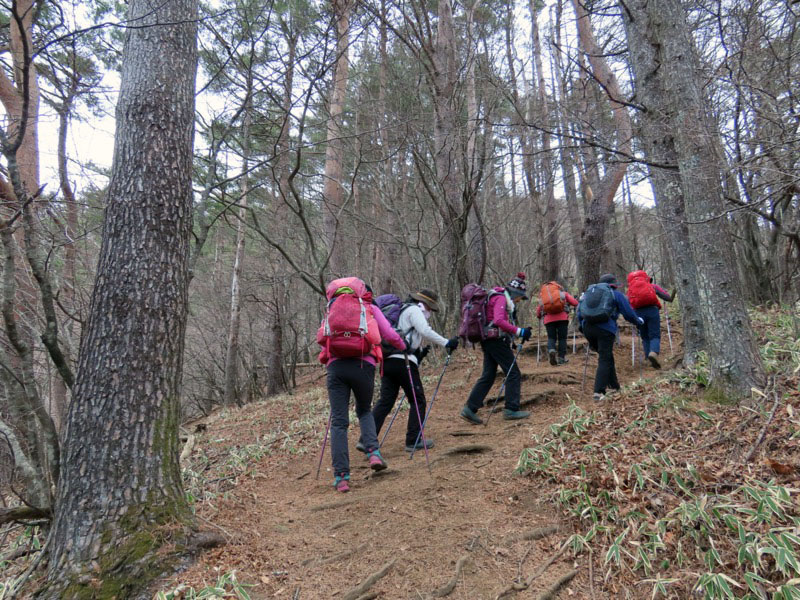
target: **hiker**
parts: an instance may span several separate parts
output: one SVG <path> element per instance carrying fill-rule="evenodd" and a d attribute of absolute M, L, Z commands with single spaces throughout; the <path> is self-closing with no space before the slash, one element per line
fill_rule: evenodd
<path fill-rule="evenodd" d="M 340 492 L 349 492 L 350 471 L 347 435 L 349 424 L 349 399 L 352 391 L 369 465 L 375 471 L 386 469 L 387 465 L 380 453 L 371 407 L 374 385 L 375 365 L 382 360 L 380 344 L 382 338 L 399 350 L 404 351 L 407 345 L 388 322 L 380 310 L 372 302 L 372 291 L 356 276 L 333 280 L 326 289 L 328 304 L 326 315 L 317 334 L 317 342 L 323 347 L 318 359 L 327 369 L 327 387 L 331 413 L 330 424 L 330 445 L 335 489 Z"/>
<path fill-rule="evenodd" d="M 520 410 L 521 375 L 512 350 L 512 339 L 519 336 L 524 344 L 531 338 L 531 327 L 522 328 L 515 326 L 516 307 L 519 302 L 528 298 L 526 292 L 525 273 L 519 273 L 504 287 L 496 287 L 491 290 L 486 306 L 487 336 L 480 342 L 483 355 L 483 370 L 460 413 L 461 417 L 471 424 L 478 425 L 484 423 L 477 414 L 494 382 L 499 364 L 506 377 L 504 418 L 508 420 L 524 419 L 530 415 L 529 411 Z"/>
<path fill-rule="evenodd" d="M 428 323 L 432 313 L 440 310 L 438 295 L 430 289 L 422 289 L 410 294 L 400 310 L 396 328 L 407 344 L 407 352 L 395 352 L 388 354 L 384 362 L 379 399 L 372 412 L 375 424 L 376 432 L 380 432 L 382 425 L 395 404 L 399 390 L 403 389 L 410 405 L 406 429 L 405 450 L 409 452 L 434 446 L 434 441 L 427 437 L 423 440 L 420 434 L 420 426 L 426 412 L 426 400 L 419 370 L 419 364 L 427 351 L 422 348 L 423 340 L 440 345 L 451 352 L 457 348 L 459 343 L 459 337 L 447 339 L 435 331 Z M 362 440 L 356 447 L 362 451 L 366 448 Z"/>
<path fill-rule="evenodd" d="M 554 366 L 568 363 L 566 358 L 569 317 L 569 306 L 577 307 L 579 302 L 554 280 L 543 285 L 540 291 L 540 300 L 536 310 L 537 319 L 543 319 L 547 334 L 547 345 L 550 364 Z"/>
<path fill-rule="evenodd" d="M 616 394 L 620 388 L 615 368 L 613 348 L 617 332 L 617 319 L 620 314 L 628 321 L 636 325 L 641 325 L 644 321 L 637 316 L 627 299 L 618 289 L 618 283 L 614 274 L 605 274 L 600 278 L 599 283 L 590 285 L 582 297 L 577 310 L 580 329 L 588 341 L 590 349 L 598 353 L 598 364 L 595 376 L 593 399 L 599 401 Z"/>
<path fill-rule="evenodd" d="M 660 326 L 660 312 L 661 305 L 659 298 L 667 302 L 673 302 L 676 293 L 675 289 L 671 294 L 661 287 L 653 283 L 653 279 L 642 269 L 629 273 L 627 277 L 629 302 L 637 314 L 645 323 L 638 328 L 642 342 L 643 350 L 643 356 L 647 358 L 653 368 L 660 369 L 659 359 L 661 333 Z"/>

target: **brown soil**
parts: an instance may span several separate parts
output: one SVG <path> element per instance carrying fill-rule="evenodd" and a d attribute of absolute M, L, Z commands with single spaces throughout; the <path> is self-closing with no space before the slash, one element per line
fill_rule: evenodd
<path fill-rule="evenodd" d="M 425 432 L 437 442 L 429 452 L 430 471 L 422 450 L 411 461 L 404 449 L 405 410 L 398 417 L 382 450 L 390 469 L 374 476 L 354 446 L 358 438 L 357 420 L 350 431 L 351 493 L 334 492 L 327 451 L 319 479 L 314 479 L 327 417 L 323 372 L 316 368 L 294 396 L 265 402 L 207 420 L 207 430 L 198 436 L 190 468 L 206 474 L 202 497 L 195 503 L 200 527 L 224 533 L 229 543 L 200 555 L 188 569 L 159 587 L 166 591 L 181 582 L 200 588 L 215 582 L 220 574 L 236 570 L 238 580 L 251 584 L 251 598 L 340 598 L 390 562 L 392 568 L 362 596 L 392 599 L 426 598 L 453 578 L 460 558 L 468 559 L 448 599 L 493 599 L 515 582 L 527 579 L 560 548 L 572 532 L 551 507 L 552 490 L 539 481 L 514 474 L 521 450 L 563 415 L 571 399 L 590 411 L 596 356 L 588 358 L 585 391 L 581 391 L 584 357 L 580 338 L 577 354 L 568 353 L 568 365 L 550 367 L 544 351 L 538 364 L 534 339 L 519 359 L 523 375 L 522 398 L 532 417 L 516 422 L 504 421 L 501 413 L 493 414 L 487 427 L 470 425 L 457 416 L 482 367 L 480 350 L 458 350 L 447 370 Z M 534 598 L 575 567 L 579 574 L 561 590 L 560 597 L 591 598 L 586 558 L 563 553 L 526 591 L 515 594 L 520 598 Z M 632 369 L 629 330 L 626 326 L 615 360 L 622 385 L 642 376 L 651 377 L 659 373 L 648 366 Z M 225 460 L 230 461 L 230 446 L 240 449 L 268 444 L 271 453 L 230 472 L 218 470 Z M 429 363 L 422 369 L 429 401 L 443 364 Z M 539 539 L 514 541 L 531 529 L 557 524 L 561 528 Z M 481 451 L 447 454 L 454 448 L 470 445 L 489 447 Z M 663 362 L 669 363 L 669 345 L 664 337 Z M 498 379 L 488 401 L 495 399 L 502 377 Z M 484 407 L 479 415 L 486 420 L 488 411 Z"/>

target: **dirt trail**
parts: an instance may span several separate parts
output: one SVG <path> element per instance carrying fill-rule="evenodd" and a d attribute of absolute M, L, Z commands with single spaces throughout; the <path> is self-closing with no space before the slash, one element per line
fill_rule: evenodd
<path fill-rule="evenodd" d="M 521 354 L 522 399 L 532 413 L 526 421 L 503 421 L 501 411 L 492 416 L 488 427 L 470 425 L 457 416 L 482 367 L 480 350 L 457 351 L 446 373 L 426 431 L 437 443 L 430 451 L 430 474 L 422 450 L 411 461 L 404 449 L 405 408 L 399 415 L 381 451 L 391 468 L 374 476 L 354 447 L 359 431 L 352 423 L 349 436 L 352 477 L 350 494 L 334 493 L 328 453 L 319 480 L 314 478 L 322 433 L 318 429 L 306 435 L 307 454 L 275 452 L 254 463 L 247 476 L 238 477 L 236 485 L 198 508 L 201 524 L 225 533 L 231 542 L 207 553 L 176 579 L 197 586 L 213 582 L 217 575 L 236 568 L 239 579 L 253 585 L 249 592 L 253 598 L 368 598 L 405 599 L 426 598 L 453 579 L 459 559 L 468 559 L 448 599 L 492 599 L 519 579 L 526 579 L 558 549 L 571 532 L 566 526 L 540 539 L 514 541 L 522 532 L 560 523 L 549 502 L 551 491 L 538 482 L 513 474 L 517 461 L 533 434 L 542 433 L 566 411 L 570 398 L 589 411 L 596 356 L 589 358 L 585 393 L 580 394 L 584 359 L 579 338 L 577 354 L 568 353 L 569 364 L 553 368 L 544 358 L 537 364 L 535 339 Z M 233 418 L 208 425 L 208 443 L 259 438 L 259 428 L 277 419 L 301 418 L 297 410 L 284 414 L 266 402 L 261 409 L 246 408 Z M 577 566 L 579 575 L 566 586 L 576 598 L 590 598 L 586 564 L 565 554 L 517 598 L 535 598 L 560 577 Z M 615 356 L 622 386 L 640 377 L 658 374 L 651 367 L 631 369 L 630 336 L 627 327 Z M 389 570 L 368 589 L 377 595 L 345 595 L 369 577 L 391 563 Z M 423 371 L 429 401 L 442 367 L 430 363 Z M 488 446 L 484 451 L 451 455 L 446 452 L 465 445 Z M 315 386 L 323 399 L 324 381 L 317 373 Z M 494 400 L 501 381 L 500 375 L 489 399 Z M 478 414 L 486 419 L 486 408 Z"/>

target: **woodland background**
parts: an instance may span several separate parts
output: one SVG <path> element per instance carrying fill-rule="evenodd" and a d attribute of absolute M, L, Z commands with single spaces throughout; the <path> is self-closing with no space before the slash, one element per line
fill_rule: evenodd
<path fill-rule="evenodd" d="M 800 225 L 798 4 L 779 0 L 574 2 L 330 1 L 166 2 L 27 2 L 1 4 L 2 204 L 3 279 L 0 395 L 0 482 L 11 485 L 35 518 L 49 518 L 56 504 L 61 447 L 80 359 L 103 363 L 85 341 L 92 305 L 99 264 L 113 270 L 113 247 L 106 261 L 100 253 L 114 232 L 103 216 L 115 196 L 136 207 L 148 190 L 113 186 L 114 175 L 67 153 L 70 126 L 110 111 L 118 91 L 102 87 L 106 71 L 121 69 L 122 80 L 151 86 L 151 94 L 126 116 L 134 123 L 162 120 L 125 154 L 120 149 L 125 130 L 118 124 L 115 168 L 124 171 L 137 152 L 157 165 L 185 152 L 191 161 L 191 229 L 185 266 L 141 245 L 132 254 L 189 285 L 184 344 L 180 308 L 158 319 L 179 324 L 163 357 L 142 359 L 141 369 L 155 374 L 167 362 L 183 387 L 176 401 L 177 420 L 208 413 L 215 405 L 250 402 L 291 388 L 299 364 L 313 362 L 325 282 L 335 275 L 357 274 L 381 294 L 431 286 L 446 305 L 435 326 L 449 333 L 455 328 L 459 289 L 470 280 L 496 285 L 525 270 L 532 288 L 557 277 L 575 295 L 603 273 L 646 268 L 662 286 L 679 288 L 687 365 L 707 351 L 714 380 L 734 397 L 765 383 L 745 305 L 794 302 L 800 297 Z M 185 50 L 149 54 L 139 63 L 123 52 L 123 41 L 181 28 Z M 169 238 L 159 225 L 173 214 L 158 204 L 154 222 L 131 213 L 119 235 L 139 229 Z M 183 86 L 180 109 L 194 115 L 194 144 L 186 127 L 169 129 L 179 103 L 169 100 L 171 72 Z M 47 110 L 59 116 L 57 147 L 42 148 L 37 118 Z M 58 179 L 42 180 L 38 163 L 40 151 L 58 152 Z M 142 337 L 159 295 L 144 300 L 145 281 L 128 299 L 141 305 Z M 152 189 L 177 188 L 166 170 L 145 171 Z M 186 91 L 193 83 L 196 38 L 196 104 L 212 108 L 197 113 Z"/>

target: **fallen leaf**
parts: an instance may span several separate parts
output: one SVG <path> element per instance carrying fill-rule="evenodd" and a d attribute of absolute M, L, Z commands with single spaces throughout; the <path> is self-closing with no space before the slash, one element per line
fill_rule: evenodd
<path fill-rule="evenodd" d="M 776 473 L 782 475 L 787 475 L 791 474 L 794 470 L 794 466 L 780 463 L 769 458 L 766 458 L 766 461 L 769 467 Z"/>

